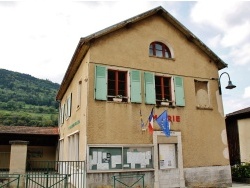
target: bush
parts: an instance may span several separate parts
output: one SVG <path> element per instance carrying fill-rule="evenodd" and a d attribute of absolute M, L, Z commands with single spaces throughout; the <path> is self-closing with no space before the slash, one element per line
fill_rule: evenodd
<path fill-rule="evenodd" d="M 232 173 L 232 177 L 239 178 L 250 178 L 250 163 L 242 163 L 234 165 L 231 168 Z"/>

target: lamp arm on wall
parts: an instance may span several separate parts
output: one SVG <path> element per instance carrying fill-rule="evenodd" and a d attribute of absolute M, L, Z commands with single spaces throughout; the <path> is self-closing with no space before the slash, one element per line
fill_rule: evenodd
<path fill-rule="evenodd" d="M 232 89 L 236 87 L 237 86 L 233 85 L 231 79 L 230 81 L 230 77 L 228 73 L 226 72 L 225 72 L 221 73 L 221 74 L 218 81 L 219 83 L 219 92 L 220 96 L 222 93 L 221 88 L 221 84 L 220 80 L 222 75 L 225 74 L 227 74 L 229 81 L 228 82 L 228 86 L 227 84 L 226 89 Z"/>

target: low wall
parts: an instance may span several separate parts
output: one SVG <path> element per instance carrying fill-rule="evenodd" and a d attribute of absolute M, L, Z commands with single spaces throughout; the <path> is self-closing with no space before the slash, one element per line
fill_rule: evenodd
<path fill-rule="evenodd" d="M 91 188 L 113 188 L 114 182 L 114 176 L 125 175 L 136 175 L 145 174 L 144 179 L 144 188 L 153 188 L 154 180 L 154 172 L 152 171 L 148 172 L 138 172 L 120 173 L 109 172 L 107 173 L 87 173 L 87 183 L 86 187 Z M 137 178 L 129 178 L 128 180 L 124 179 L 124 183 L 131 186 L 135 181 L 136 183 Z M 142 187 L 142 181 L 141 179 L 138 183 L 133 186 L 134 187 Z M 121 187 L 119 186 L 123 185 L 118 182 L 116 182 L 116 187 Z"/>
<path fill-rule="evenodd" d="M 216 166 L 206 167 L 188 168 L 184 168 L 184 174 L 185 182 L 187 187 L 230 187 L 232 186 L 231 169 L 230 165 L 226 166 Z"/>

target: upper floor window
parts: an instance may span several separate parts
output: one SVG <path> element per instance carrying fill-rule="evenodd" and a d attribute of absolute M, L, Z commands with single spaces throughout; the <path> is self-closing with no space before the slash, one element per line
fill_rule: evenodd
<path fill-rule="evenodd" d="M 171 54 L 170 50 L 164 43 L 158 42 L 153 42 L 150 44 L 149 51 L 149 55 L 151 56 L 162 57 L 166 58 L 170 58 L 172 57 Z"/>
<path fill-rule="evenodd" d="M 156 97 L 156 101 L 157 103 L 168 101 L 172 101 L 171 81 L 171 77 L 155 76 L 155 87 Z"/>
<path fill-rule="evenodd" d="M 122 102 L 142 103 L 142 92 L 141 88 L 142 86 L 141 75 L 141 71 L 137 70 L 129 70 L 117 68 L 102 66 L 97 65 L 95 69 L 95 90 L 94 94 L 96 100 L 113 101 L 115 97 L 120 97 Z M 181 106 L 185 106 L 185 99 L 183 81 L 183 77 L 179 76 L 159 75 L 149 72 L 144 72 L 144 81 L 145 103 L 148 104 L 154 104 L 161 105 L 161 102 L 165 101 L 169 101 L 169 105 Z"/>
<path fill-rule="evenodd" d="M 158 75 L 153 73 L 147 72 L 144 73 L 145 85 L 145 103 L 148 104 L 153 104 L 162 105 L 164 101 L 164 103 L 170 103 L 167 105 L 184 106 L 185 106 L 185 99 L 183 82 L 183 78 L 179 76 L 172 76 Z"/>
<path fill-rule="evenodd" d="M 141 75 L 140 71 L 134 70 L 128 70 L 124 69 L 114 68 L 103 66 L 96 66 L 95 75 L 95 98 L 96 100 L 100 100 L 115 101 L 115 99 L 119 98 L 122 102 L 130 102 L 141 103 Z"/>
<path fill-rule="evenodd" d="M 127 71 L 123 71 L 117 70 L 108 69 L 108 89 L 107 87 L 108 100 L 112 101 L 114 97 L 120 97 L 123 102 L 127 102 Z"/>

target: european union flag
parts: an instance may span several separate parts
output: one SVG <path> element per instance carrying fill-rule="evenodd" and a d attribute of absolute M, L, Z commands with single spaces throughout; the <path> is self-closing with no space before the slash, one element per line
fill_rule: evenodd
<path fill-rule="evenodd" d="M 168 119 L 168 115 L 166 109 L 156 120 L 158 124 L 161 128 L 165 135 L 168 137 L 170 136 L 169 124 Z"/>

